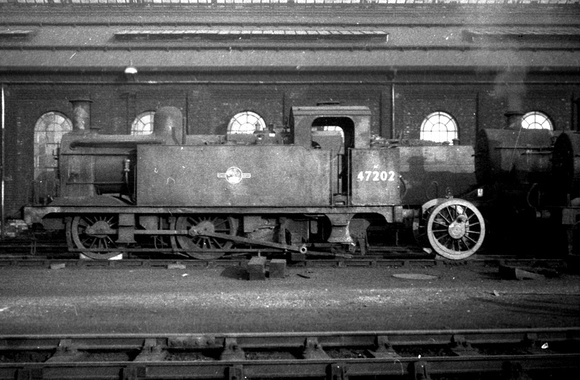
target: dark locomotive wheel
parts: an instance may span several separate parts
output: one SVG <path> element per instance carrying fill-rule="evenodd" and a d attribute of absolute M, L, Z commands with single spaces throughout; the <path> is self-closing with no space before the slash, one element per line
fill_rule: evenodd
<path fill-rule="evenodd" d="M 174 250 L 187 250 L 187 254 L 198 259 L 208 260 L 220 258 L 226 253 L 222 250 L 232 248 L 233 242 L 213 237 L 201 236 L 185 236 L 181 235 L 171 239 Z M 190 230 L 192 227 L 199 231 L 205 231 L 213 233 L 217 233 L 235 235 L 236 231 L 234 218 L 212 215 L 191 215 L 189 216 L 182 216 L 177 218 L 172 229 L 177 230 Z"/>
<path fill-rule="evenodd" d="M 466 258 L 475 253 L 480 247 L 483 242 L 485 234 L 485 223 L 482 215 L 472 203 L 459 199 L 451 199 L 442 203 L 433 209 L 427 222 L 427 236 L 431 245 L 435 252 L 446 258 L 454 260 L 458 260 Z"/>
<path fill-rule="evenodd" d="M 66 231 L 67 243 L 69 248 L 87 250 L 82 252 L 82 254 L 92 259 L 99 260 L 106 260 L 121 254 L 116 250 L 118 246 L 116 242 L 117 237 L 118 219 L 117 215 L 94 215 L 90 216 L 77 216 L 67 222 Z M 115 249 L 115 251 L 107 251 L 110 249 Z"/>

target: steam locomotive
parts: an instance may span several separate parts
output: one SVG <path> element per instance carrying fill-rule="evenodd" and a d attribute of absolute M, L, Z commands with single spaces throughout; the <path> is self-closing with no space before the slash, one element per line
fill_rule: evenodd
<path fill-rule="evenodd" d="M 573 244 L 578 238 L 578 227 L 580 220 L 580 164 L 578 160 L 580 147 L 580 135 L 573 131 L 557 131 L 521 128 L 523 113 L 507 112 L 508 122 L 504 129 L 485 129 L 478 132 L 475 147 L 475 165 L 477 181 L 482 195 L 478 200 L 478 205 L 485 216 L 493 235 L 504 235 L 500 243 L 505 251 L 516 247 L 525 250 L 534 251 L 543 250 L 551 256 L 564 254 L 577 254 L 579 243 Z"/>
<path fill-rule="evenodd" d="M 187 135 L 180 110 L 174 107 L 162 107 L 155 113 L 153 134 L 144 136 L 102 135 L 90 127 L 90 100 L 73 101 L 73 130 L 62 138 L 59 156 L 60 194 L 50 204 L 25 207 L 24 216 L 28 224 L 41 223 L 46 229 L 65 229 L 69 249 L 92 259 L 110 259 L 130 249 L 149 249 L 182 254 L 200 259 L 214 259 L 246 249 L 266 249 L 303 255 L 334 246 L 351 247 L 358 245 L 363 253 L 368 244 L 367 231 L 370 225 L 397 225 L 412 228 L 419 237 L 423 236 L 437 254 L 450 259 L 463 259 L 475 253 L 483 243 L 485 235 L 485 220 L 475 205 L 463 199 L 452 197 L 450 185 L 439 183 L 448 190 L 424 203 L 414 194 L 423 193 L 424 181 L 428 175 L 457 182 L 458 176 L 473 175 L 473 147 L 466 146 L 403 147 L 371 136 L 371 112 L 367 107 L 327 105 L 291 108 L 288 127 L 257 131 L 252 134 Z M 416 173 L 416 158 L 420 158 L 422 170 L 418 177 Z M 434 175 L 429 165 L 436 167 Z"/>

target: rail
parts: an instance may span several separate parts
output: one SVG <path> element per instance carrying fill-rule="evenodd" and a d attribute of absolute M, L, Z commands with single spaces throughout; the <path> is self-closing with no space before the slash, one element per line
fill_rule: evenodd
<path fill-rule="evenodd" d="M 379 256 L 370 255 L 366 257 L 315 259 L 288 263 L 289 267 L 307 268 L 419 268 L 444 266 L 501 267 L 535 268 L 541 272 L 556 273 L 569 271 L 567 260 L 563 259 L 518 258 L 514 256 L 487 256 L 458 262 L 449 260 L 425 257 L 421 258 L 411 258 L 405 257 L 385 259 Z M 152 269 L 189 268 L 246 267 L 250 259 L 239 257 L 207 260 L 195 259 L 183 259 L 136 258 L 117 260 L 92 260 L 73 258 L 52 258 L 44 256 L 0 256 L 0 268 L 61 269 L 73 269 L 77 268 L 88 269 L 94 268 L 99 269 L 132 269 L 147 268 Z"/>
<path fill-rule="evenodd" d="M 300 378 L 345 379 L 362 376 L 393 376 L 412 379 L 429 379 L 431 375 L 452 375 L 456 378 L 508 375 L 515 370 L 528 376 L 562 376 L 576 373 L 580 367 L 580 327 L 565 328 L 462 330 L 315 332 L 205 334 L 142 334 L 52 335 L 0 336 L 0 379 L 60 379 L 64 378 L 87 379 L 205 379 Z"/>

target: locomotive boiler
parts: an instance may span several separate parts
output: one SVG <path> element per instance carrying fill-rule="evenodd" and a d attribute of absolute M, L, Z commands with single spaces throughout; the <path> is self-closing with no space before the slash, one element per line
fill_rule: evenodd
<path fill-rule="evenodd" d="M 325 106 L 291 107 L 288 127 L 257 131 L 252 134 L 190 135 L 184 126 L 182 113 L 176 107 L 162 107 L 155 113 L 153 134 L 147 136 L 105 135 L 92 128 L 86 128 L 90 121 L 83 119 L 62 139 L 59 156 L 60 195 L 49 204 L 25 207 L 24 213 L 27 224 L 42 223 L 46 229 L 65 229 L 70 250 L 94 259 L 108 259 L 128 250 L 149 249 L 183 254 L 200 259 L 213 259 L 244 250 L 261 249 L 305 254 L 324 247 L 366 245 L 366 230 L 371 224 L 420 226 L 435 252 L 450 259 L 463 259 L 475 253 L 484 241 L 485 227 L 482 215 L 472 203 L 456 198 L 440 196 L 423 204 L 405 203 L 406 192 L 421 185 L 405 179 L 406 171 L 401 162 L 403 147 L 371 144 L 371 112 L 366 106 Z M 74 102 L 75 114 L 89 115 L 90 102 Z M 442 147 L 456 151 L 462 147 Z"/>

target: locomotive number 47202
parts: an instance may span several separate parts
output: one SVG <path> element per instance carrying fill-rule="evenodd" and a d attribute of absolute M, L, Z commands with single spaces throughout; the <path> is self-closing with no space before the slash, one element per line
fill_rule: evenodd
<path fill-rule="evenodd" d="M 394 181 L 397 174 L 393 171 L 360 171 L 357 176 L 357 181 L 360 182 L 366 181 L 365 182 L 371 181 L 373 182 L 386 181 Z"/>

